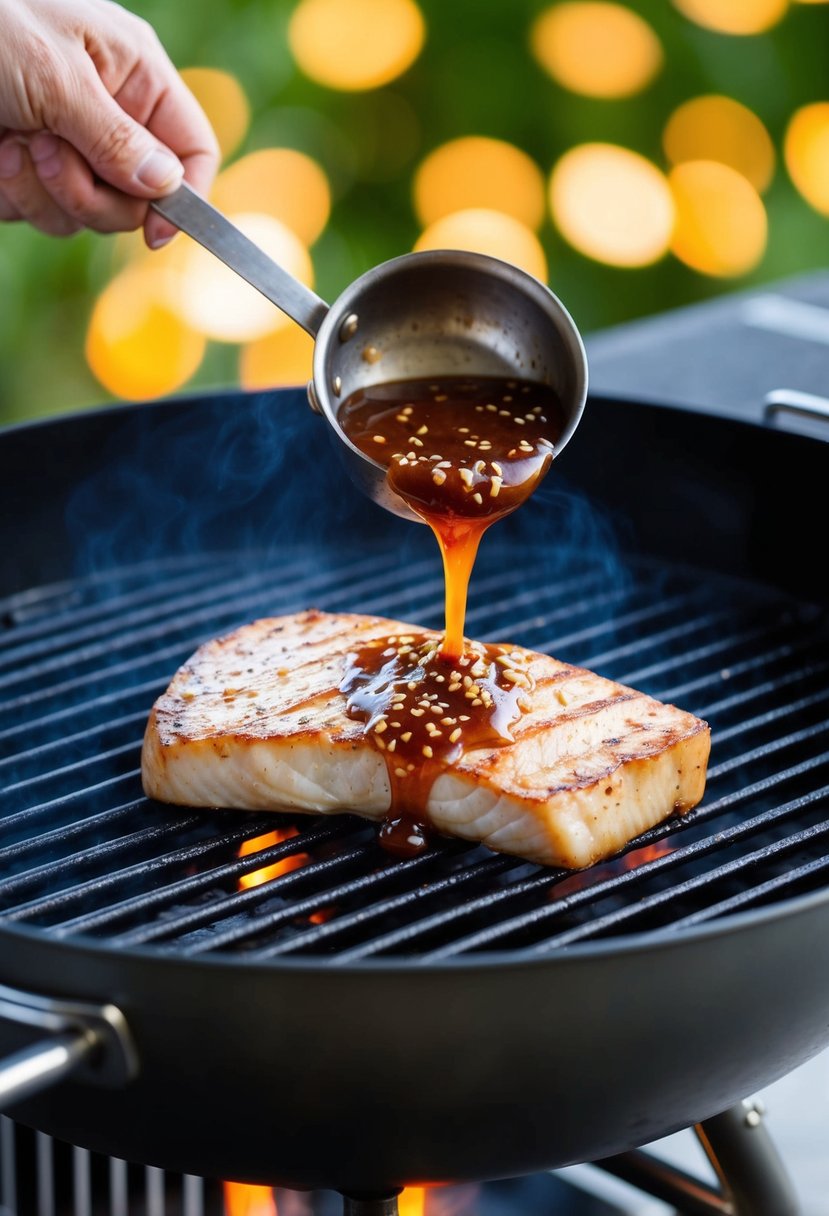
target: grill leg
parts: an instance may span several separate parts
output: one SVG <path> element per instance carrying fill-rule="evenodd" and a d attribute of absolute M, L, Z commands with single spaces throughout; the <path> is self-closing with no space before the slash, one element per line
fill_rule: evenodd
<path fill-rule="evenodd" d="M 800 1205 L 785 1167 L 763 1121 L 764 1109 L 759 1102 L 747 1100 L 729 1110 L 698 1125 L 696 1131 L 702 1145 L 732 1202 L 735 1216 L 798 1216 Z"/>
<path fill-rule="evenodd" d="M 799 1216 L 800 1205 L 782 1161 L 764 1125 L 762 1106 L 748 1100 L 696 1126 L 695 1131 L 720 1180 L 720 1189 L 713 1188 L 673 1166 L 641 1150 L 632 1151 L 594 1163 L 599 1167 L 661 1200 L 673 1205 L 682 1216 Z"/>
<path fill-rule="evenodd" d="M 356 1194 L 343 1196 L 344 1201 L 343 1216 L 398 1216 L 397 1191 L 390 1194 Z"/>

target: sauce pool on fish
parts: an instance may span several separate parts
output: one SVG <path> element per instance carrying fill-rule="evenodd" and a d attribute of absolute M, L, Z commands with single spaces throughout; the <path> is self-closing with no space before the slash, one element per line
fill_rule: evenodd
<path fill-rule="evenodd" d="M 389 485 L 433 530 L 442 553 L 446 592 L 446 630 L 440 647 L 427 635 L 393 636 L 376 641 L 351 656 L 341 688 L 347 698 L 348 714 L 364 722 L 367 735 L 385 756 L 391 790 L 391 806 L 380 834 L 381 844 L 396 855 L 411 856 L 428 847 L 429 825 L 422 821 L 429 790 L 439 773 L 467 750 L 512 742 L 510 727 L 520 717 L 533 686 L 517 651 L 465 641 L 464 630 L 468 585 L 480 541 L 487 528 L 520 506 L 538 486 L 550 466 L 563 423 L 557 393 L 548 385 L 513 378 L 441 376 L 433 379 L 386 382 L 356 391 L 343 404 L 338 417 L 344 432 L 356 447 L 386 468 Z"/>

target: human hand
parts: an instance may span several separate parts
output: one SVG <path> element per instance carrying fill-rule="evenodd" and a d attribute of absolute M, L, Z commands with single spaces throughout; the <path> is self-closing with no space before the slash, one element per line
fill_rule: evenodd
<path fill-rule="evenodd" d="M 206 195 L 219 162 L 218 144 L 206 117 L 174 67 L 150 25 L 110 0 L 0 0 L 0 220 L 25 220 L 51 235 L 69 235 L 86 226 L 102 233 L 143 228 L 147 244 L 155 249 L 175 235 L 176 229 L 148 207 L 148 200 L 170 194 L 184 178 Z"/>

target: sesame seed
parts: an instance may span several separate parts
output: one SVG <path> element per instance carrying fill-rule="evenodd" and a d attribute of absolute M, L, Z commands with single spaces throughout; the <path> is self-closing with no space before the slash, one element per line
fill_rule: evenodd
<path fill-rule="evenodd" d="M 511 417 L 510 411 L 506 409 L 502 409 L 498 411 L 499 416 L 507 417 Z"/>
<path fill-rule="evenodd" d="M 390 752 L 394 752 L 396 748 L 397 739 L 392 739 L 388 746 L 387 750 Z"/>
<path fill-rule="evenodd" d="M 496 461 L 491 462 L 491 467 L 493 471 L 497 476 L 501 477 L 503 474 L 503 470 L 501 465 Z"/>
<path fill-rule="evenodd" d="M 471 488 L 473 481 L 473 474 L 471 470 L 467 468 L 460 468 L 458 472 L 460 479 L 467 488 Z"/>
<path fill-rule="evenodd" d="M 483 412 L 483 408 L 485 408 L 481 405 L 476 405 L 475 408 L 476 412 Z"/>
<path fill-rule="evenodd" d="M 403 408 L 402 413 L 404 416 L 408 416 L 412 414 L 413 410 L 413 405 L 407 405 Z"/>
<path fill-rule="evenodd" d="M 480 493 L 477 492 L 472 495 L 473 499 L 477 504 L 481 505 L 483 501 L 482 497 Z"/>
<path fill-rule="evenodd" d="M 473 707 L 482 706 L 483 702 L 481 698 L 475 698 L 472 702 Z"/>
<path fill-rule="evenodd" d="M 524 416 L 526 420 L 531 422 L 536 420 L 533 414 L 529 413 Z"/>
<path fill-rule="evenodd" d="M 495 404 L 489 403 L 485 407 L 487 412 L 497 412 L 497 407 Z"/>
<path fill-rule="evenodd" d="M 418 436 L 428 434 L 428 426 L 424 424 L 418 429 L 416 433 Z"/>
<path fill-rule="evenodd" d="M 395 775 L 399 778 L 404 778 L 407 774 L 407 770 L 401 767 L 397 767 L 394 771 L 395 771 Z"/>
<path fill-rule="evenodd" d="M 467 722 L 471 720 L 469 715 L 459 715 L 459 721 L 463 722 Z"/>
<path fill-rule="evenodd" d="M 448 740 L 452 743 L 456 743 L 460 738 L 462 733 L 462 729 L 460 727 L 456 727 L 451 733 Z"/>
<path fill-rule="evenodd" d="M 511 395 L 503 395 L 502 400 L 506 403 L 512 402 L 513 399 Z"/>
<path fill-rule="evenodd" d="M 383 738 L 376 738 L 375 742 L 376 742 L 377 746 L 382 750 L 386 750 L 386 745 L 382 739 Z"/>
<path fill-rule="evenodd" d="M 485 462 L 482 460 L 478 460 L 473 467 L 476 474 L 482 474 L 485 469 Z"/>
<path fill-rule="evenodd" d="M 508 452 L 508 456 L 511 457 L 515 457 L 517 454 L 517 450 L 514 448 Z"/>
<path fill-rule="evenodd" d="M 437 469 L 448 469 L 452 467 L 452 463 L 447 460 L 441 460 L 436 466 Z"/>
<path fill-rule="evenodd" d="M 461 427 L 459 428 L 458 429 L 458 433 L 461 434 L 469 434 L 470 432 L 468 427 Z"/>
<path fill-rule="evenodd" d="M 419 447 L 423 447 L 423 441 L 419 439 L 415 436 L 411 436 L 411 443 Z"/>
<path fill-rule="evenodd" d="M 397 414 L 396 417 L 396 421 L 400 423 L 406 423 L 408 420 L 407 416 L 403 414 Z"/>
<path fill-rule="evenodd" d="M 419 717 L 423 716 L 425 710 L 421 709 L 414 708 L 410 710 L 411 716 Z"/>
<path fill-rule="evenodd" d="M 374 726 L 375 732 L 379 734 L 384 732 L 387 728 L 387 724 L 386 719 L 380 718 Z"/>
<path fill-rule="evenodd" d="M 381 435 L 374 435 L 372 440 L 376 443 L 381 444 L 386 444 L 386 438 Z"/>
<path fill-rule="evenodd" d="M 464 441 L 464 445 L 469 447 L 476 448 L 477 444 L 475 440 L 469 439 Z"/>
<path fill-rule="evenodd" d="M 393 727 L 392 728 L 398 729 L 402 726 L 401 722 L 397 721 L 393 721 L 389 724 Z"/>
<path fill-rule="evenodd" d="M 427 744 L 422 747 L 422 753 L 427 759 L 431 759 L 433 756 L 433 749 Z"/>
<path fill-rule="evenodd" d="M 402 743 L 408 743 L 412 736 L 412 731 L 406 731 L 400 736 Z"/>
<path fill-rule="evenodd" d="M 407 684 L 407 689 L 410 691 L 414 691 L 417 687 L 417 683 L 414 681 L 409 681 Z"/>
<path fill-rule="evenodd" d="M 514 420 L 516 424 L 523 426 L 525 423 L 524 419 L 518 416 L 515 416 Z"/>
<path fill-rule="evenodd" d="M 410 462 L 404 457 L 398 461 L 400 467 L 407 466 Z"/>
<path fill-rule="evenodd" d="M 436 486 L 440 486 L 446 482 L 446 473 L 441 469 L 436 469 L 432 474 L 432 478 L 433 482 Z"/>
<path fill-rule="evenodd" d="M 490 488 L 490 497 L 494 498 L 498 497 L 503 480 L 501 477 L 496 476 L 491 479 Z"/>
<path fill-rule="evenodd" d="M 439 394 L 435 396 L 434 400 L 438 402 L 444 401 L 448 399 L 448 394 Z"/>

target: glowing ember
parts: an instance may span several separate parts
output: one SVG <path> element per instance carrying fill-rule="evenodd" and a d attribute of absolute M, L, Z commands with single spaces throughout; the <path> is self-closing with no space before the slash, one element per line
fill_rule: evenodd
<path fill-rule="evenodd" d="M 225 1212 L 227 1216 L 278 1216 L 276 1204 L 271 1188 L 230 1182 L 224 1182 L 224 1190 Z"/>
<path fill-rule="evenodd" d="M 241 889 L 253 887 L 270 881 L 308 864 L 310 857 L 305 853 L 297 853 L 285 857 L 273 864 L 240 876 L 238 885 Z M 242 843 L 238 856 L 243 857 L 281 843 L 298 835 L 298 829 L 292 826 L 258 836 Z"/>

